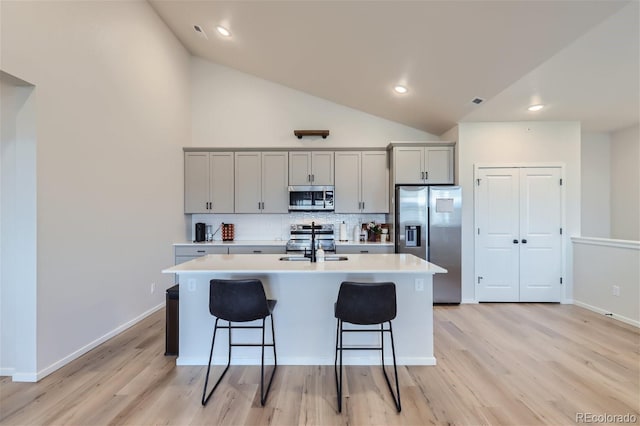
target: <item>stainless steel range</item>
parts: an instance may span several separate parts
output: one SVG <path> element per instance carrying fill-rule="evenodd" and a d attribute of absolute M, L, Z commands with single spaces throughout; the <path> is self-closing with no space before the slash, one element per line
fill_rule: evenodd
<path fill-rule="evenodd" d="M 290 230 L 290 239 L 287 243 L 286 248 L 287 252 L 298 252 L 303 253 L 311 251 L 312 227 L 310 224 L 292 224 Z M 321 247 L 322 247 L 325 252 L 335 252 L 334 224 L 316 224 L 314 227 L 316 244 Z"/>

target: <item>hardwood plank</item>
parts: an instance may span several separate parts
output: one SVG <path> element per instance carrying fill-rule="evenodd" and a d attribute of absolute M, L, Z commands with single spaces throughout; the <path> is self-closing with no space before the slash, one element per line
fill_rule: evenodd
<path fill-rule="evenodd" d="M 439 306 L 434 309 L 435 354 L 439 365 L 399 367 L 403 411 L 397 414 L 379 366 L 346 366 L 344 372 L 343 413 L 338 415 L 333 366 L 279 366 L 266 406 L 261 408 L 259 392 L 260 368 L 255 366 L 233 366 L 207 406 L 202 408 L 200 401 L 205 372 L 205 367 L 175 367 L 175 357 L 164 357 L 164 312 L 160 311 L 37 383 L 13 383 L 7 378 L 0 379 L 0 425 L 89 424 L 95 425 L 194 424 L 241 425 L 307 425 L 548 424 L 574 424 L 578 412 L 640 415 L 640 333 L 637 328 L 571 305 L 543 304 L 480 304 L 455 306 Z M 215 367 L 212 374 L 215 379 L 223 367 Z"/>

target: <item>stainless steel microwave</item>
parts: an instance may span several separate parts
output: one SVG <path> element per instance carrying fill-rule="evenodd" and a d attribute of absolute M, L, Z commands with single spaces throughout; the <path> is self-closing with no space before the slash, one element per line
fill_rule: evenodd
<path fill-rule="evenodd" d="M 288 186 L 289 198 L 289 211 L 334 211 L 334 186 L 297 186 Z"/>

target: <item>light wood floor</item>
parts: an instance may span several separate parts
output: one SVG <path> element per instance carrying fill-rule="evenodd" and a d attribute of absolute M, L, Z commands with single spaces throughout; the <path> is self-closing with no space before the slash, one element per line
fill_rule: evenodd
<path fill-rule="evenodd" d="M 435 308 L 435 345 L 438 366 L 399 368 L 403 412 L 397 415 L 379 367 L 347 367 L 343 413 L 337 415 L 332 366 L 279 366 L 266 407 L 262 408 L 259 401 L 259 367 L 232 367 L 207 407 L 201 407 L 200 403 L 205 367 L 175 367 L 175 357 L 164 357 L 164 311 L 158 312 L 132 328 L 37 383 L 12 383 L 8 377 L 0 380 L 0 425 L 52 424 L 99 425 L 105 424 L 312 425 L 342 425 L 512 424 L 516 425 L 575 424 L 576 413 L 609 414 L 633 414 L 640 424 L 640 334 L 636 328 L 571 305 L 543 304 L 482 304 Z"/>

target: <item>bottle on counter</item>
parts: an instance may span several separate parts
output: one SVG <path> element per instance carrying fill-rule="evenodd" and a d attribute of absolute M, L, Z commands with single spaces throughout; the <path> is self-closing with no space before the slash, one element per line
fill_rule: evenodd
<path fill-rule="evenodd" d="M 316 261 L 319 262 L 324 262 L 325 260 L 325 252 L 322 247 L 321 245 L 320 245 L 316 252 Z"/>
<path fill-rule="evenodd" d="M 359 223 L 358 225 L 355 226 L 353 232 L 353 240 L 354 242 L 358 242 L 360 238 L 361 227 Z"/>

